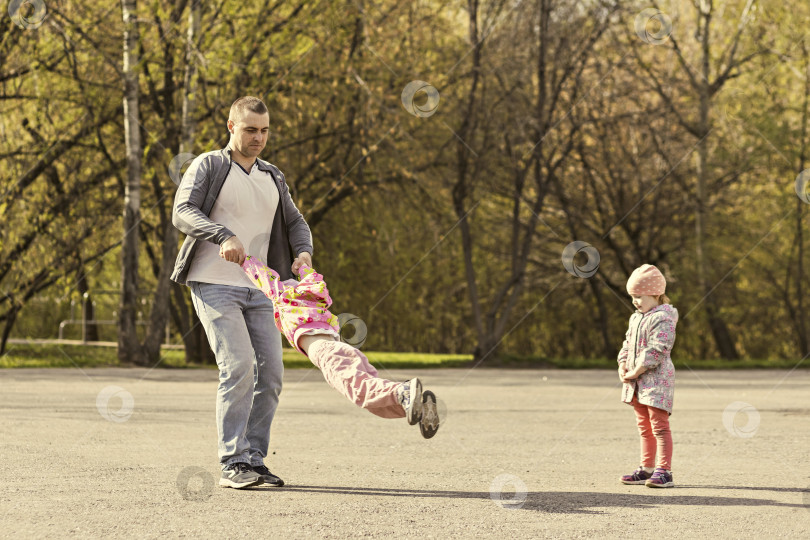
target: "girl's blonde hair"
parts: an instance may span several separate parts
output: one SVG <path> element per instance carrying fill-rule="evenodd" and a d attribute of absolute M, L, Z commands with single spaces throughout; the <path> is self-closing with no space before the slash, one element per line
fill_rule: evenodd
<path fill-rule="evenodd" d="M 658 302 L 658 305 L 667 304 L 671 304 L 671 300 L 669 298 L 666 294 L 662 294 L 657 297 Z"/>

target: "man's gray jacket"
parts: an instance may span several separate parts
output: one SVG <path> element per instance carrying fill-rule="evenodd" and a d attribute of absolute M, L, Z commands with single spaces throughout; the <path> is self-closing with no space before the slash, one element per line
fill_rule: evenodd
<path fill-rule="evenodd" d="M 209 152 L 196 157 L 185 173 L 175 195 L 172 220 L 175 227 L 187 235 L 178 255 L 171 280 L 187 286 L 187 276 L 196 251 L 197 241 L 209 241 L 220 245 L 235 234 L 226 227 L 209 219 L 212 209 L 231 168 L 230 150 L 226 148 L 218 151 Z M 269 173 L 275 182 L 279 193 L 279 203 L 274 217 L 267 256 L 268 266 L 277 272 L 283 280 L 293 278 L 291 267 L 293 259 L 302 252 L 313 252 L 311 232 L 305 220 L 291 199 L 284 176 L 277 167 L 259 159 L 258 169 Z M 244 242 L 252 239 L 240 239 Z"/>

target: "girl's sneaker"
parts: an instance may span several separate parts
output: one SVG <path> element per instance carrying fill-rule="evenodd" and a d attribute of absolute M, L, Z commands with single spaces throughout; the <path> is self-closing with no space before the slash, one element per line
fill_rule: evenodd
<path fill-rule="evenodd" d="M 399 403 L 405 410 L 407 422 L 411 425 L 415 425 L 422 419 L 422 386 L 421 382 L 418 378 L 414 378 L 409 381 L 404 383 L 399 389 L 397 398 Z"/>
<path fill-rule="evenodd" d="M 642 485 L 646 483 L 653 475 L 651 473 L 647 472 L 641 467 L 640 467 L 630 475 L 626 475 L 622 476 L 621 481 L 623 484 L 632 485 Z"/>
<path fill-rule="evenodd" d="M 437 400 L 435 394 L 429 390 L 425 390 L 422 395 L 422 416 L 420 422 L 420 431 L 423 437 L 427 439 L 431 438 L 435 435 L 439 428 L 440 422 L 437 404 Z"/>
<path fill-rule="evenodd" d="M 645 486 L 653 488 L 663 488 L 674 487 L 673 477 L 671 472 L 661 468 L 656 468 L 651 478 L 647 480 Z"/>

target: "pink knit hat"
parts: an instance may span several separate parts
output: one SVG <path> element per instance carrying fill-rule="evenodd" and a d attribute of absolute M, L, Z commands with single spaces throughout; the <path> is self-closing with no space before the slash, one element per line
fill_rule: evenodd
<path fill-rule="evenodd" d="M 657 267 L 653 265 L 645 264 L 634 270 L 629 279 L 626 286 L 628 294 L 632 296 L 640 296 L 645 295 L 654 296 L 658 296 L 665 293 L 666 285 L 666 281 L 663 275 Z"/>

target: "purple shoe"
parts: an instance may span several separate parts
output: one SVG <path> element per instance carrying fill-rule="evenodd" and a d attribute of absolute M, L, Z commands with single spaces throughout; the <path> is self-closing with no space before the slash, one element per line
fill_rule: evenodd
<path fill-rule="evenodd" d="M 623 484 L 632 485 L 642 485 L 646 482 L 651 478 L 652 474 L 647 472 L 640 466 L 634 473 L 630 475 L 626 475 L 622 476 L 621 481 Z"/>
<path fill-rule="evenodd" d="M 663 488 L 674 487 L 673 477 L 671 472 L 661 468 L 656 468 L 651 478 L 647 480 L 645 486 L 653 488 Z"/>

